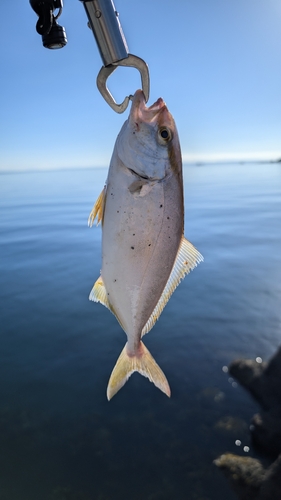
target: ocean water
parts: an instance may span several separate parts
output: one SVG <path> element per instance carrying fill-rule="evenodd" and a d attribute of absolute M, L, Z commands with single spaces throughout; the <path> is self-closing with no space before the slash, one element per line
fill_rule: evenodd
<path fill-rule="evenodd" d="M 101 227 L 87 228 L 87 219 L 94 202 L 103 186 L 107 173 L 105 169 L 5 174 L 0 175 L 0 395 L 0 499 L 6 500 L 232 500 L 236 498 L 222 474 L 213 464 L 214 458 L 227 451 L 247 456 L 260 457 L 250 442 L 249 425 L 251 417 L 258 409 L 257 403 L 227 375 L 223 368 L 236 357 L 268 359 L 281 343 L 281 164 L 247 164 L 239 165 L 185 166 L 184 171 L 185 199 L 185 234 L 206 258 L 178 287 L 152 331 L 144 338 L 145 343 L 167 376 L 173 393 L 170 400 L 144 378 L 136 373 L 109 403 L 106 398 L 107 382 L 115 362 L 125 343 L 125 335 L 113 315 L 101 305 L 89 302 L 88 295 L 101 267 Z"/>

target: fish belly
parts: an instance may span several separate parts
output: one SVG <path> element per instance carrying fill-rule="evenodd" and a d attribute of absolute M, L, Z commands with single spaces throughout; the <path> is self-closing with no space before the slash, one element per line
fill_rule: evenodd
<path fill-rule="evenodd" d="M 183 203 L 182 186 L 181 182 L 171 175 L 159 181 L 147 181 L 139 178 L 117 160 L 116 165 L 111 165 L 107 183 L 106 199 L 103 222 L 102 257 L 102 269 L 101 273 L 110 304 L 128 337 L 128 347 L 132 355 L 138 347 L 142 330 L 159 300 L 171 272 L 179 247 L 183 232 Z"/>

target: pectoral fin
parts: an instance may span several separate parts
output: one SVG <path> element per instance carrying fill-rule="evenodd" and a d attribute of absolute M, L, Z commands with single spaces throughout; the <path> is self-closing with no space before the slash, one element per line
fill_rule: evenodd
<path fill-rule="evenodd" d="M 151 190 L 153 187 L 155 183 L 147 180 L 148 179 L 137 179 L 139 180 L 135 180 L 129 187 L 129 191 L 135 196 L 145 197 Z"/>
<path fill-rule="evenodd" d="M 106 197 L 106 187 L 105 185 L 97 200 L 89 216 L 88 221 L 88 227 L 92 227 L 93 224 L 96 217 L 97 217 L 97 225 L 102 221 L 103 221 L 104 210 Z"/>
<path fill-rule="evenodd" d="M 165 306 L 169 300 L 172 294 L 183 278 L 201 262 L 204 260 L 203 257 L 197 249 L 183 236 L 181 242 L 178 253 L 169 278 L 158 302 L 150 317 L 142 330 L 142 336 L 149 332 L 159 318 Z"/>

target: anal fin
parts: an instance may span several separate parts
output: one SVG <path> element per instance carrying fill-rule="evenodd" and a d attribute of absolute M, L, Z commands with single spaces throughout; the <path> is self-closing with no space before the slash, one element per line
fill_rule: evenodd
<path fill-rule="evenodd" d="M 183 278 L 201 262 L 204 260 L 203 257 L 197 249 L 183 236 L 180 245 L 177 256 L 170 275 L 165 287 L 159 300 L 150 317 L 142 330 L 141 336 L 142 336 L 149 332 L 153 327 L 155 323 L 159 318 L 164 308 L 174 291 L 180 283 Z"/>
<path fill-rule="evenodd" d="M 95 203 L 93 208 L 89 216 L 88 221 L 88 226 L 91 228 L 97 216 L 97 226 L 103 219 L 104 211 L 106 195 L 106 186 L 104 186 L 104 187 L 98 198 Z"/>

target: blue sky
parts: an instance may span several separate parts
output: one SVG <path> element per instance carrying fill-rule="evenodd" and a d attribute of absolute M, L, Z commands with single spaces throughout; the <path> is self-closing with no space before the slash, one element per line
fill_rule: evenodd
<path fill-rule="evenodd" d="M 115 0 L 130 52 L 145 59 L 149 66 L 151 82 L 150 105 L 160 96 L 164 98 L 177 123 L 184 161 L 194 161 L 224 159 L 281 159 L 281 0 L 141 0 Z M 96 77 L 102 63 L 93 35 L 86 25 L 87 21 L 83 6 L 79 0 L 65 0 L 63 12 L 58 22 L 66 28 L 68 43 L 65 48 L 54 51 L 43 48 L 41 40 L 35 29 L 37 17 L 27 0 L 1 0 L 0 55 L 1 59 L 0 98 L 0 171 L 103 166 L 108 165 L 116 136 L 129 112 L 118 115 L 106 104 L 96 88 Z M 119 68 L 109 80 L 109 86 L 118 102 L 141 86 L 139 75 L 135 69 Z"/>

